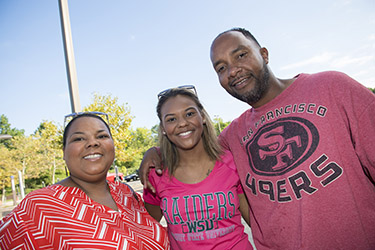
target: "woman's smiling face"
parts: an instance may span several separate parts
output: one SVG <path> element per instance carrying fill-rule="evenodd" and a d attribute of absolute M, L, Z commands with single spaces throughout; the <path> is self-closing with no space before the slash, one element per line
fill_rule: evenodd
<path fill-rule="evenodd" d="M 169 98 L 163 105 L 161 109 L 162 121 L 162 126 L 165 133 L 169 140 L 179 149 L 190 149 L 196 146 L 197 144 L 202 142 L 203 124 L 204 120 L 195 102 L 190 98 L 186 96 L 181 95 L 177 95 L 177 96 Z"/>
<path fill-rule="evenodd" d="M 88 182 L 94 182 L 105 179 L 108 171 L 114 160 L 115 154 L 114 143 L 109 131 L 105 124 L 100 119 L 93 117 L 80 117 L 73 121 L 68 131 L 66 144 L 64 148 L 64 159 L 71 175 L 78 179 Z"/>

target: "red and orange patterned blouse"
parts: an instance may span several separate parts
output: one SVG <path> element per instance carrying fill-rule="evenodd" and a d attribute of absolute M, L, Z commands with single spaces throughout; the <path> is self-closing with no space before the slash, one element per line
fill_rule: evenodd
<path fill-rule="evenodd" d="M 140 195 L 134 192 L 126 184 L 109 182 L 109 186 L 112 196 L 118 207 L 119 211 L 115 211 L 90 199 L 81 189 L 73 187 L 65 187 L 57 184 L 34 191 L 25 197 L 17 207 L 0 222 L 0 249 L 122 249 L 169 249 L 169 241 L 166 229 L 152 218 L 147 212 Z"/>

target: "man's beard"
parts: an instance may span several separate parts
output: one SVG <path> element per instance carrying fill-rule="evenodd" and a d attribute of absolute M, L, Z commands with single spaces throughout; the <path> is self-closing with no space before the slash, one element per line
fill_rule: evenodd
<path fill-rule="evenodd" d="M 241 95 L 236 92 L 231 92 L 230 94 L 234 97 L 238 99 L 251 105 L 256 103 L 262 98 L 269 87 L 269 71 L 266 63 L 264 61 L 263 64 L 263 69 L 260 76 L 258 78 L 253 75 L 255 79 L 255 85 L 253 89 Z"/>

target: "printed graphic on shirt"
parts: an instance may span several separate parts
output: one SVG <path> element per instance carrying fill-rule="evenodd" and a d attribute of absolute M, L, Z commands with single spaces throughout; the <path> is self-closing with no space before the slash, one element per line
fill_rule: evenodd
<path fill-rule="evenodd" d="M 254 132 L 266 122 L 269 122 L 273 120 L 276 120 L 284 116 L 287 116 L 295 114 L 303 114 L 303 113 L 311 115 L 315 115 L 319 117 L 325 117 L 327 113 L 327 109 L 325 106 L 312 103 L 298 103 L 300 104 L 287 105 L 283 107 L 276 108 L 265 113 L 265 115 L 261 116 L 259 120 L 254 122 L 253 127 L 249 128 L 246 134 L 242 138 L 239 144 L 244 145 L 254 134 Z"/>
<path fill-rule="evenodd" d="M 289 202 L 296 199 L 299 200 L 305 195 L 311 195 L 330 184 L 342 176 L 343 168 L 331 159 L 323 152 L 318 158 L 312 159 L 311 156 L 316 150 L 320 141 L 319 132 L 314 124 L 306 119 L 299 117 L 280 117 L 276 120 L 272 121 L 268 124 L 264 124 L 266 120 L 275 118 L 274 116 L 270 116 L 265 120 L 255 123 L 255 127 L 259 129 L 256 133 L 251 133 L 250 141 L 245 145 L 248 156 L 249 164 L 251 169 L 246 176 L 244 188 L 249 188 L 254 195 L 262 194 L 268 196 L 270 201 L 285 202 Z M 326 115 L 327 110 L 325 108 L 323 113 L 316 112 L 316 116 L 323 117 Z M 303 166 L 299 172 L 288 175 L 290 171 L 297 169 Z M 272 181 L 269 177 L 276 177 L 280 175 L 279 179 L 272 178 Z"/>
<path fill-rule="evenodd" d="M 220 221 L 231 218 L 235 215 L 236 207 L 234 203 L 235 195 L 233 192 L 229 191 L 227 193 L 221 192 L 217 192 L 201 194 L 187 195 L 182 198 L 178 196 L 165 198 L 162 199 L 162 212 L 172 231 L 172 235 L 176 240 L 181 242 L 190 241 L 198 241 L 216 238 L 230 233 L 234 231 L 234 226 L 220 228 Z"/>
<path fill-rule="evenodd" d="M 250 166 L 255 173 L 261 175 L 272 176 L 281 175 L 295 168 L 309 158 L 316 148 L 319 141 L 319 135 L 317 129 L 312 123 L 305 119 L 297 117 L 292 117 L 288 118 L 282 118 L 276 121 L 262 127 L 247 145 L 247 150 L 249 157 L 249 162 Z"/>

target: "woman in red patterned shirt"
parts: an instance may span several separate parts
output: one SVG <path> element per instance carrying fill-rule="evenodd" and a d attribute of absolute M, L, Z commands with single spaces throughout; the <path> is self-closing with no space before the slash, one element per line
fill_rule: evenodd
<path fill-rule="evenodd" d="M 114 144 L 108 124 L 95 112 L 73 114 L 73 119 L 69 122 L 64 131 L 63 142 L 64 159 L 70 172 L 70 176 L 58 183 L 35 191 L 26 196 L 16 208 L 0 222 L 0 249 L 132 249 L 169 249 L 169 242 L 166 230 L 147 213 L 140 195 L 123 183 L 107 182 L 106 175 L 114 160 L 115 154 Z"/>

